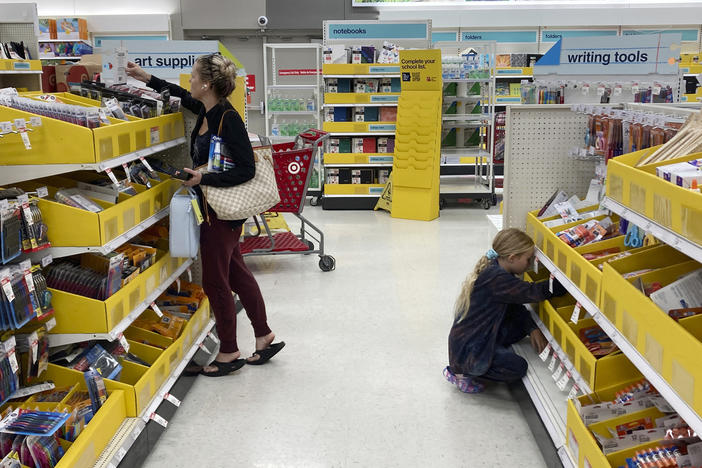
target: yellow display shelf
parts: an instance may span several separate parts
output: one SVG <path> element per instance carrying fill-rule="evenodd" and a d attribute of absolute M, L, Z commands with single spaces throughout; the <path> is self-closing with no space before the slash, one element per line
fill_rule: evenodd
<path fill-rule="evenodd" d="M 325 104 L 347 104 L 350 106 L 361 104 L 378 104 L 397 103 L 399 100 L 400 93 L 324 93 L 324 100 Z"/>
<path fill-rule="evenodd" d="M 371 165 L 376 164 L 383 165 L 392 164 L 394 157 L 392 153 L 324 153 L 324 161 L 325 165 L 333 164 L 334 165 Z"/>
<path fill-rule="evenodd" d="M 338 195 L 348 196 L 361 195 L 367 195 L 379 196 L 385 187 L 385 184 L 325 184 L 324 189 L 325 195 L 329 195 L 333 196 Z"/>
<path fill-rule="evenodd" d="M 494 75 L 498 78 L 501 77 L 527 77 L 533 75 L 533 67 L 497 67 Z"/>
<path fill-rule="evenodd" d="M 655 171 L 659 166 L 688 161 L 702 157 L 702 153 L 692 154 L 663 162 L 635 167 L 642 157 L 655 151 L 658 147 L 624 155 L 610 160 L 606 185 L 607 197 L 621 204 L 626 208 L 647 218 L 661 227 L 673 232 L 695 244 L 702 244 L 702 194 L 683 188 L 656 176 Z"/>
<path fill-rule="evenodd" d="M 31 72 L 38 73 L 42 73 L 42 64 L 40 60 L 22 60 L 0 59 L 0 73 L 27 73 Z"/>
<path fill-rule="evenodd" d="M 53 248 L 70 247 L 82 248 L 91 247 L 95 250 L 115 241 L 124 243 L 129 237 L 129 233 L 133 237 L 144 224 L 164 217 L 172 196 L 181 185 L 180 181 L 168 178 L 160 182 L 153 180 L 151 189 L 135 184 L 138 194 L 133 196 L 121 193 L 117 204 L 94 200 L 102 206 L 103 211 L 96 213 L 63 204 L 52 200 L 59 189 L 75 187 L 80 180 L 91 181 L 98 177 L 93 173 L 79 173 L 68 177 L 56 176 L 49 178 L 26 182 L 17 185 L 29 191 L 35 191 L 37 187 L 47 186 L 50 197 L 39 200 L 38 205 L 41 210 L 44 221 L 50 227 L 49 238 Z M 113 250 L 115 246 L 109 245 L 105 250 Z"/>
<path fill-rule="evenodd" d="M 17 119 L 25 119 L 28 123 L 33 116 L 41 118 L 41 126 L 29 125 L 31 145 L 31 149 L 26 149 L 19 135 L 8 135 L 3 140 L 3 153 L 0 164 L 7 166 L 82 164 L 93 164 L 116 158 L 123 155 L 149 149 L 166 142 L 184 137 L 184 127 L 182 114 L 169 114 L 154 118 L 133 120 L 128 122 L 124 121 L 91 129 L 52 118 L 40 116 L 27 112 L 0 106 L 0 121 L 13 121 Z M 69 95 L 72 102 L 78 101 L 78 96 Z"/>
<path fill-rule="evenodd" d="M 662 246 L 656 250 L 633 255 L 606 265 L 604 271 L 602 313 L 613 323 L 648 362 L 654 370 L 666 380 L 679 396 L 686 403 L 698 414 L 702 414 L 702 368 L 699 364 L 699 358 L 702 354 L 702 316 L 689 317 L 676 322 L 640 291 L 634 284 L 638 278 L 625 279 L 622 274 L 647 268 L 660 268 L 655 271 L 637 277 L 645 284 L 660 283 L 662 287 L 670 284 L 686 274 L 701 268 L 702 264 L 691 260 L 670 246 Z"/>
<path fill-rule="evenodd" d="M 176 273 L 179 267 L 185 264 L 187 259 L 171 257 L 168 253 L 161 252 L 158 261 L 139 275 L 106 300 L 102 301 L 50 288 L 57 323 L 50 334 L 101 334 L 110 333 L 125 319 L 131 315 L 141 306 L 144 306 L 138 313 L 144 310 L 149 304 L 143 304 L 150 295 L 160 286 L 167 287 L 169 278 Z"/>
<path fill-rule="evenodd" d="M 323 122 L 323 130 L 332 133 L 372 133 L 376 132 L 381 134 L 394 133 L 396 129 L 396 122 Z"/>
<path fill-rule="evenodd" d="M 690 62 L 688 63 L 680 63 L 679 67 L 682 73 L 685 74 L 698 74 L 702 73 L 702 65 L 700 64 L 695 64 Z"/>
<path fill-rule="evenodd" d="M 400 68 L 399 64 L 324 64 L 322 68 L 323 75 L 365 75 L 394 75 L 398 77 L 400 76 Z"/>
<path fill-rule="evenodd" d="M 548 327 L 553 337 L 559 344 L 579 374 L 593 391 L 609 387 L 628 381 L 642 378 L 641 374 L 625 355 L 620 352 L 605 356 L 598 359 L 590 352 L 579 336 L 579 332 L 583 329 L 596 326 L 595 322 L 588 318 L 579 320 L 576 325 L 570 321 L 574 311 L 574 303 L 568 306 L 556 308 L 547 300 L 542 306 L 543 321 Z"/>
<path fill-rule="evenodd" d="M 611 437 L 610 430 L 615 429 L 617 425 L 623 424 L 647 417 L 654 419 L 664 416 L 656 407 L 649 408 L 593 424 L 587 426 L 580 416 L 578 407 L 599 403 L 607 403 L 613 401 L 615 394 L 628 384 L 620 384 L 601 390 L 589 395 L 584 395 L 568 402 L 567 425 L 567 433 L 566 442 L 569 451 L 577 462 L 578 468 L 615 468 L 626 465 L 626 459 L 635 456 L 636 452 L 660 445 L 661 440 L 647 442 L 628 449 L 604 455 L 593 435 L 593 431 L 607 438 Z"/>

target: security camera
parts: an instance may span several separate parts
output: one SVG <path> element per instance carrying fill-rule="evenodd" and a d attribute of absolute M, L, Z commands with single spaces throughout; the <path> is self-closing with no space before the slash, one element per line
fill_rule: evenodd
<path fill-rule="evenodd" d="M 269 21 L 269 19 L 265 16 L 259 16 L 257 20 L 259 27 L 263 28 L 267 26 Z"/>

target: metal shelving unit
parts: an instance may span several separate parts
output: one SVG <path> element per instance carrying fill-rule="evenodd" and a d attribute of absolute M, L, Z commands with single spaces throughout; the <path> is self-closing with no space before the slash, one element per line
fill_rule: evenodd
<path fill-rule="evenodd" d="M 21 6 L 14 4 L 6 4 L 0 5 L 0 42 L 22 41 L 28 49 L 32 59 L 39 59 L 38 43 L 36 34 L 38 30 L 38 21 L 36 5 L 27 3 Z M 25 70 L 14 67 L 7 69 L 0 63 L 0 68 L 4 68 L 0 72 L 0 88 L 8 87 L 21 88 L 26 88 L 31 91 L 41 91 L 42 87 L 41 68 L 30 70 L 28 65 Z M 27 61 L 15 61 L 26 65 Z M 1 59 L 0 62 L 10 62 Z"/>
<path fill-rule="evenodd" d="M 442 145 L 441 157 L 440 206 L 444 206 L 447 200 L 468 199 L 481 201 L 483 207 L 487 209 L 496 204 L 495 185 L 495 173 L 493 165 L 494 146 L 495 84 L 495 42 L 436 42 L 435 47 L 440 48 L 445 61 L 468 54 L 471 51 L 488 56 L 489 67 L 481 71 L 489 77 L 481 78 L 459 78 L 445 75 L 452 72 L 445 67 L 443 81 L 445 86 L 442 140 L 448 138 L 451 132 L 455 133 L 455 145 L 451 146 Z M 465 146 L 466 140 L 471 136 L 466 133 L 477 132 L 478 138 L 477 146 Z M 456 88 L 455 96 L 447 94 L 447 86 Z M 478 94 L 471 93 L 476 86 L 480 86 Z M 472 113 L 476 106 L 480 106 L 480 113 Z M 455 112 L 445 112 L 455 106 Z"/>
<path fill-rule="evenodd" d="M 284 141 L 292 141 L 304 126 L 322 129 L 321 112 L 322 105 L 321 56 L 321 44 L 313 43 L 285 43 L 281 44 L 263 43 L 264 76 L 264 100 L 262 106 L 265 122 L 266 136 L 275 138 L 277 142 Z M 314 161 L 312 178 L 307 192 L 308 196 L 317 197 L 321 196 L 322 163 L 319 157 Z M 314 66 L 312 74 L 289 74 L 283 75 L 280 67 L 289 67 L 297 69 L 305 66 Z M 305 105 L 304 109 L 281 109 L 276 108 L 284 102 L 290 103 L 302 100 Z M 289 135 L 283 135 L 291 127 L 298 127 Z M 288 124 L 286 120 L 293 120 Z"/>

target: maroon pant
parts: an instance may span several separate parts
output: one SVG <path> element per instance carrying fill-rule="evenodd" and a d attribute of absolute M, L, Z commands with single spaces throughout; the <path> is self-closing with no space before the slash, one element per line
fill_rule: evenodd
<path fill-rule="evenodd" d="M 231 353 L 238 351 L 236 329 L 236 313 L 235 302 L 232 291 L 237 294 L 253 326 L 255 337 L 262 337 L 272 332 L 267 324 L 265 305 L 258 283 L 246 265 L 240 251 L 239 241 L 242 227 L 232 228 L 229 222 L 220 220 L 210 212 L 210 219 L 201 225 L 200 249 L 203 271 L 203 287 L 215 316 L 217 332 L 221 341 L 220 352 Z"/>

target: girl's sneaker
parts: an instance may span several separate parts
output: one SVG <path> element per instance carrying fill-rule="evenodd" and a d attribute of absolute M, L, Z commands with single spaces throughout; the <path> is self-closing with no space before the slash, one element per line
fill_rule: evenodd
<path fill-rule="evenodd" d="M 446 367 L 443 372 L 443 374 L 447 381 L 453 384 L 457 385 L 460 391 L 464 393 L 479 393 L 483 392 L 485 388 L 484 384 L 480 383 L 476 379 L 466 376 L 457 377 L 450 369 L 449 367 Z"/>

